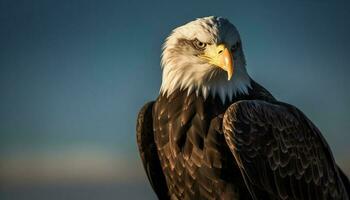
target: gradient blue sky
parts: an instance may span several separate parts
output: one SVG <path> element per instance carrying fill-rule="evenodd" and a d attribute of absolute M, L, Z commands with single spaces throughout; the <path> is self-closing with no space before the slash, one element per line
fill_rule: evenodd
<path fill-rule="evenodd" d="M 224 16 L 237 26 L 242 38 L 250 75 L 274 94 L 277 98 L 297 106 L 320 128 L 332 148 L 338 162 L 350 174 L 349 144 L 350 116 L 350 81 L 348 77 L 350 73 L 350 3 L 346 1 L 306 0 L 282 1 L 278 0 L 216 1 L 133 1 L 94 1 L 40 0 L 34 1 L 0 0 L 0 148 L 1 176 L 3 185 L 62 182 L 69 183 L 89 180 L 95 183 L 115 182 L 137 188 L 143 197 L 154 198 L 146 181 L 137 151 L 135 139 L 135 119 L 138 111 L 144 103 L 157 97 L 161 79 L 160 62 L 161 44 L 173 28 L 198 17 L 213 15 Z M 1 193 L 11 199 L 11 190 L 4 189 Z M 112 193 L 116 196 L 124 194 Z"/>

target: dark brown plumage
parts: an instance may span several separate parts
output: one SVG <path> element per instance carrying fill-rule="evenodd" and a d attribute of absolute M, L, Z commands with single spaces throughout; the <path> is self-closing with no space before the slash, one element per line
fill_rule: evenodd
<path fill-rule="evenodd" d="M 139 113 L 137 127 L 137 139 L 142 160 L 150 182 L 159 199 L 343 199 L 348 199 L 349 183 L 347 178 L 336 165 L 328 145 L 316 127 L 301 112 L 291 105 L 279 102 L 265 89 L 253 81 L 247 95 L 239 95 L 224 104 L 218 97 L 209 97 L 205 99 L 200 95 L 193 93 L 187 95 L 187 91 L 178 90 L 167 97 L 160 95 L 156 101 L 146 104 Z"/>

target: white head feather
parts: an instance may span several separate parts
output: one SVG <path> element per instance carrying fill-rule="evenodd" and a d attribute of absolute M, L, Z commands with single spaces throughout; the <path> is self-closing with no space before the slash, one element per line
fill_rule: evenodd
<path fill-rule="evenodd" d="M 212 17 L 199 18 L 173 30 L 169 37 L 166 40 L 163 47 L 162 60 L 161 62 L 163 71 L 162 83 L 160 93 L 168 96 L 178 89 L 183 90 L 187 90 L 189 94 L 193 92 L 206 98 L 211 94 L 212 98 L 218 95 L 224 103 L 226 99 L 230 100 L 239 93 L 248 93 L 248 87 L 250 87 L 250 79 L 245 67 L 245 58 L 241 48 L 235 53 L 234 64 L 234 74 L 229 82 L 225 71 L 206 62 L 194 55 L 193 49 L 180 42 L 184 40 L 190 41 L 196 39 L 206 43 L 220 44 L 224 43 L 230 46 L 241 40 L 239 34 L 236 28 L 227 20 L 223 18 L 210 16 Z"/>

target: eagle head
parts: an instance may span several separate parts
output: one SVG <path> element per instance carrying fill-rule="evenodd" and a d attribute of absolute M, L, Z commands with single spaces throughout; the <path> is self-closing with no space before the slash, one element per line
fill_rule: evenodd
<path fill-rule="evenodd" d="M 222 101 L 229 100 L 239 93 L 247 93 L 250 86 L 250 79 L 245 67 L 246 63 L 242 48 L 242 43 L 238 32 L 234 25 L 224 18 L 211 16 L 197 19 L 179 27 L 175 28 L 167 38 L 163 46 L 162 58 L 161 63 L 163 71 L 161 90 L 161 94 L 168 96 L 178 89 L 183 90 L 187 90 L 188 94 L 193 92 L 206 98 L 210 95 L 214 97 L 218 94 Z"/>

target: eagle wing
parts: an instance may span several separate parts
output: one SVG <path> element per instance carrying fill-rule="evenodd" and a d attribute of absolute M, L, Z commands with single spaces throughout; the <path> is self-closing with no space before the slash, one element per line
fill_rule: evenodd
<path fill-rule="evenodd" d="M 259 192 L 264 191 L 273 199 L 348 199 L 348 195 L 342 181 L 329 147 L 319 131 L 303 113 L 293 106 L 283 103 L 274 103 L 274 104 L 259 100 L 245 100 L 234 103 L 230 106 L 225 113 L 223 121 L 223 128 L 226 141 L 232 153 L 241 172 L 248 189 L 254 199 L 259 199 Z"/>
<path fill-rule="evenodd" d="M 157 148 L 154 140 L 153 123 L 152 112 L 153 102 L 149 102 L 143 106 L 138 115 L 136 131 L 137 131 L 137 141 L 140 154 L 143 164 L 145 170 L 150 183 L 153 189 L 157 195 L 159 199 L 163 200 L 164 199 L 169 199 L 168 190 L 163 172 L 160 163 L 157 151 Z"/>

